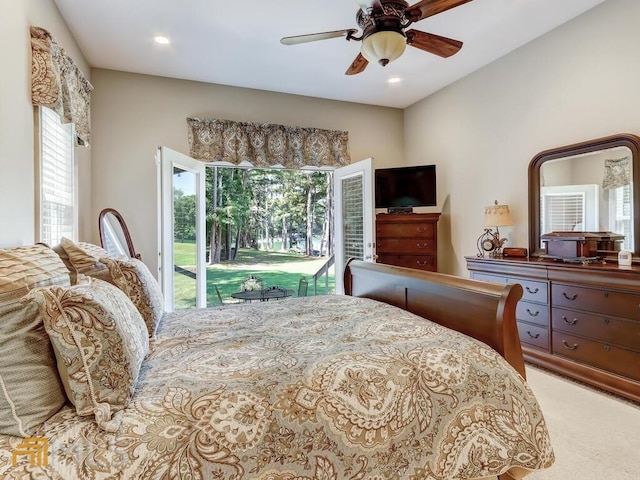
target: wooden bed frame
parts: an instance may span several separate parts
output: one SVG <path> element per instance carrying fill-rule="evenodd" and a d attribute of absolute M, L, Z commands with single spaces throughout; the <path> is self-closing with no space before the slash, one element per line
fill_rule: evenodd
<path fill-rule="evenodd" d="M 504 286 L 440 273 L 428 272 L 350 259 L 345 268 L 344 275 L 344 288 L 347 295 L 370 298 L 394 305 L 442 325 L 482 341 L 498 352 L 525 378 L 525 366 L 516 321 L 516 305 L 523 293 L 522 287 L 518 284 Z"/>

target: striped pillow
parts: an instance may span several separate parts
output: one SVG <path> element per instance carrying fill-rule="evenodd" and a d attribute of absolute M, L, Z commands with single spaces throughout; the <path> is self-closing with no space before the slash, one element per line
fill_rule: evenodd
<path fill-rule="evenodd" d="M 0 250 L 0 353 L 0 433 L 24 437 L 31 435 L 35 429 L 60 409 L 67 401 L 58 372 L 53 349 L 38 312 L 38 306 L 25 297 L 34 288 L 50 285 L 70 286 L 69 272 L 57 254 L 45 245 L 33 245 Z"/>
<path fill-rule="evenodd" d="M 99 246 L 84 242 L 80 242 L 76 243 L 64 236 L 55 248 L 68 266 L 75 280 L 79 275 L 85 275 L 103 280 L 112 283 L 107 266 L 98 259 L 104 256 L 108 256 L 108 252 Z M 74 279 L 74 284 L 77 283 Z"/>

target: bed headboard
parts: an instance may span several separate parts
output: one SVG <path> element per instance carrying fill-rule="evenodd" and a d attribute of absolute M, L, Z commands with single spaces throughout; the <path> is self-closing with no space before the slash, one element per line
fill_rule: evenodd
<path fill-rule="evenodd" d="M 344 288 L 347 295 L 370 298 L 394 305 L 482 341 L 497 351 L 525 378 L 524 361 L 516 321 L 516 305 L 524 292 L 519 284 L 509 285 L 502 285 L 439 273 L 423 271 L 355 260 L 350 260 L 345 267 L 344 276 Z"/>

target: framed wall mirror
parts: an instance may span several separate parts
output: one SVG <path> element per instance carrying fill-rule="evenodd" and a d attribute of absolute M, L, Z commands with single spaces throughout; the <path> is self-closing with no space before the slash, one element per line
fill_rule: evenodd
<path fill-rule="evenodd" d="M 136 253 L 128 228 L 124 219 L 118 211 L 112 208 L 106 208 L 101 211 L 99 215 L 99 230 L 101 245 L 108 253 L 114 256 L 124 256 L 141 260 L 140 254 Z"/>
<path fill-rule="evenodd" d="M 640 137 L 630 134 L 619 134 L 544 151 L 535 156 L 530 163 L 528 172 L 529 184 L 529 245 L 531 256 L 541 256 L 545 249 L 540 236 L 550 232 L 567 231 L 614 233 L 616 238 L 623 237 L 615 242 L 615 248 L 608 245 L 596 252 L 606 260 L 617 260 L 617 249 L 631 250 L 634 259 L 640 259 Z"/>

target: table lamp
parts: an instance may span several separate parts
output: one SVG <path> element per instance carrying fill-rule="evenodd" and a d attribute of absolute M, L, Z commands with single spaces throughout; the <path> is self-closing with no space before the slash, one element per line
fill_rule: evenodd
<path fill-rule="evenodd" d="M 477 243 L 478 249 L 478 256 L 483 257 L 488 254 L 491 257 L 497 258 L 502 257 L 502 247 L 507 240 L 506 238 L 500 238 L 499 227 L 513 226 L 514 224 L 510 216 L 509 205 L 500 205 L 496 199 L 494 205 L 485 207 L 484 232 L 478 239 Z M 495 232 L 491 229 L 495 226 Z"/>

